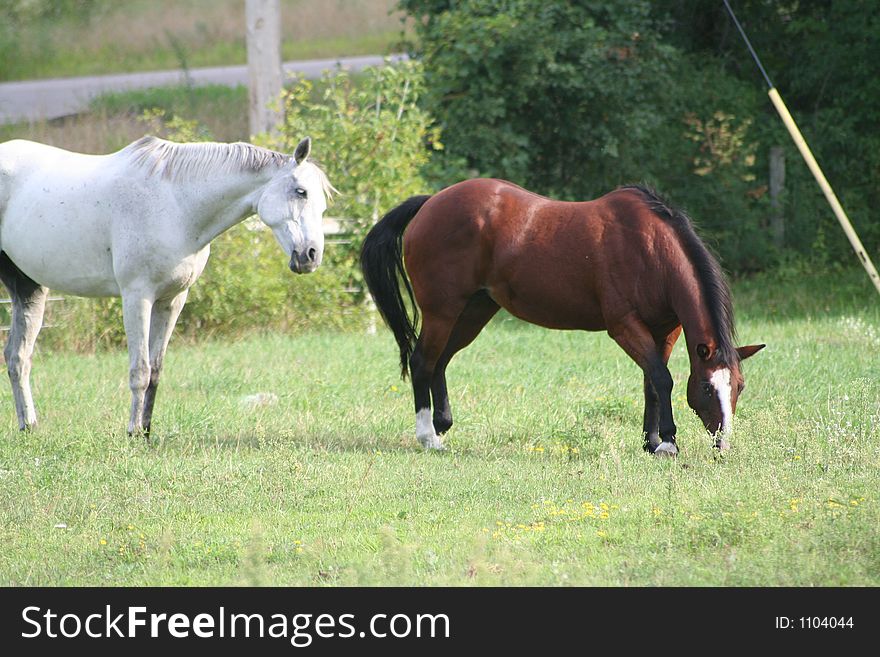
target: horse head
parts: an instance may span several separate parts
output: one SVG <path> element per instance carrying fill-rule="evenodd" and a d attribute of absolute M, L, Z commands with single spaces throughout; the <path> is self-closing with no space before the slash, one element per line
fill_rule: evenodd
<path fill-rule="evenodd" d="M 323 256 L 324 238 L 322 222 L 329 195 L 334 190 L 323 171 L 313 162 L 308 161 L 311 149 L 311 140 L 307 136 L 297 146 L 291 159 L 266 186 L 257 204 L 257 213 L 263 222 L 272 229 L 273 233 L 289 258 L 289 268 L 296 273 L 311 273 L 320 265 Z"/>
<path fill-rule="evenodd" d="M 736 358 L 722 359 L 713 345 L 700 343 L 696 347 L 696 358 L 692 360 L 692 366 L 687 388 L 687 397 L 689 405 L 702 421 L 707 431 L 716 437 L 716 446 L 725 450 L 728 446 L 726 438 L 732 432 L 732 422 L 738 398 L 745 386 L 739 363 L 762 349 L 767 345 L 752 345 L 736 348 Z"/>

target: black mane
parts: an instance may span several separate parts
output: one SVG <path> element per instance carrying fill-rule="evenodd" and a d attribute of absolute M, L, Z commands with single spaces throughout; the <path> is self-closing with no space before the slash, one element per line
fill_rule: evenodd
<path fill-rule="evenodd" d="M 704 297 L 708 306 L 708 311 L 717 336 L 717 359 L 728 367 L 740 362 L 735 346 L 736 331 L 730 289 L 717 259 L 698 235 L 689 217 L 682 211 L 672 206 L 652 189 L 641 185 L 629 185 L 622 188 L 638 192 L 652 211 L 673 227 L 694 267 Z"/>

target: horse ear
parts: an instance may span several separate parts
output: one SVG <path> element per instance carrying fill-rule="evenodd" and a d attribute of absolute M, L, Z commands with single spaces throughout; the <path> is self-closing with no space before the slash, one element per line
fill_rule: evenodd
<path fill-rule="evenodd" d="M 700 359 L 706 361 L 710 359 L 711 355 L 711 351 L 709 346 L 705 344 L 701 343 L 696 346 L 696 353 Z"/>
<path fill-rule="evenodd" d="M 750 357 L 762 349 L 766 347 L 766 344 L 761 344 L 757 345 L 752 345 L 740 347 L 735 348 L 738 354 L 739 354 L 740 360 L 744 360 Z"/>
<path fill-rule="evenodd" d="M 302 164 L 309 156 L 311 149 L 311 141 L 310 137 L 305 137 L 297 146 L 294 152 L 294 159 L 297 165 Z"/>

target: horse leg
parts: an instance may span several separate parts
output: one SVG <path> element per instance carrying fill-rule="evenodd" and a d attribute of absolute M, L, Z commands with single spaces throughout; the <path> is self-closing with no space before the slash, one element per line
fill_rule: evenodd
<path fill-rule="evenodd" d="M 659 432 L 660 415 L 658 395 L 646 373 L 644 377 L 645 412 L 644 411 L 643 431 L 645 440 L 644 447 L 646 451 L 653 452 L 661 443 Z M 665 336 L 655 337 L 655 343 L 662 357 L 664 364 L 668 363 L 674 345 L 681 333 L 681 325 Z"/>
<path fill-rule="evenodd" d="M 30 385 L 30 375 L 34 345 L 42 325 L 48 289 L 36 283 L 19 270 L 4 253 L 0 257 L 0 277 L 8 289 L 12 300 L 11 325 L 8 340 L 4 352 L 20 429 L 25 430 L 35 428 L 37 421 Z"/>
<path fill-rule="evenodd" d="M 490 297 L 486 291 L 482 290 L 470 298 L 465 308 L 454 325 L 445 348 L 435 367 L 431 385 L 431 392 L 433 403 L 433 425 L 437 435 L 442 435 L 451 428 L 453 421 L 448 395 L 445 373 L 447 365 L 456 353 L 470 344 L 498 311 L 500 306 Z"/>
<path fill-rule="evenodd" d="M 151 420 L 159 379 L 167 348 L 178 318 L 187 298 L 188 290 L 185 290 L 168 301 L 155 304 L 151 315 L 149 343 L 150 374 L 149 381 L 144 397 L 143 420 L 144 435 L 149 436 L 151 427 Z"/>
<path fill-rule="evenodd" d="M 673 418 L 671 406 L 672 378 L 662 354 L 648 328 L 634 313 L 630 313 L 614 326 L 609 328 L 609 334 L 634 361 L 641 367 L 657 398 L 657 412 L 660 443 L 651 451 L 655 454 L 675 456 L 678 452 L 675 442 L 676 429 Z"/>
<path fill-rule="evenodd" d="M 436 433 L 432 422 L 430 386 L 433 378 L 435 368 L 445 348 L 456 321 L 458 312 L 451 317 L 434 314 L 423 313 L 421 332 L 410 359 L 410 375 L 413 391 L 416 416 L 416 436 L 421 445 L 428 449 L 443 449 L 442 441 Z"/>
<path fill-rule="evenodd" d="M 151 312 L 153 303 L 151 299 L 140 293 L 123 293 L 123 317 L 128 347 L 130 364 L 129 369 L 129 385 L 131 392 L 131 406 L 128 430 L 129 435 L 142 434 L 144 430 L 143 415 L 146 390 L 149 384 L 150 372 L 148 344 Z"/>

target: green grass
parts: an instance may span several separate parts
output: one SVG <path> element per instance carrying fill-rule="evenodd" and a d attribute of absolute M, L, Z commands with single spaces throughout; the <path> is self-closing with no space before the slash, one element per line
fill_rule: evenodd
<path fill-rule="evenodd" d="M 242 64 L 247 62 L 244 40 L 240 42 L 207 44 L 189 55 L 174 49 L 171 45 L 161 46 L 147 53 L 125 52 L 123 44 L 109 45 L 99 50 L 65 52 L 42 58 L 37 57 L 15 63 L 18 67 L 8 72 L 9 78 L 18 80 L 107 74 Z M 282 49 L 282 59 L 289 60 L 319 59 L 361 55 L 386 55 L 395 51 L 394 44 L 400 40 L 400 30 L 354 37 L 338 37 L 285 43 Z"/>
<path fill-rule="evenodd" d="M 249 139 L 248 126 L 248 92 L 246 86 L 229 87 L 221 85 L 208 85 L 193 87 L 182 85 L 105 94 L 95 99 L 90 105 L 89 114 L 95 116 L 142 117 L 145 111 L 162 110 L 168 118 L 176 116 L 186 120 L 193 120 L 215 140 L 228 142 Z M 141 131 L 155 131 L 157 127 L 141 120 Z"/>
<path fill-rule="evenodd" d="M 452 363 L 449 378 L 456 421 L 445 453 L 425 453 L 415 444 L 410 391 L 397 377 L 395 348 L 389 332 L 254 336 L 224 343 L 172 344 L 157 406 L 155 439 L 149 444 L 124 435 L 128 402 L 124 353 L 37 353 L 33 383 L 42 425 L 34 434 L 18 433 L 8 387 L 0 388 L 0 585 L 198 585 L 221 584 L 336 585 L 880 585 L 880 361 L 880 313 L 871 288 L 858 272 L 837 272 L 838 285 L 818 275 L 780 284 L 790 302 L 775 318 L 765 316 L 778 286 L 772 276 L 736 285 L 742 342 L 767 341 L 768 348 L 746 364 L 747 387 L 738 408 L 733 451 L 719 459 L 683 398 L 688 363 L 680 345 L 673 354 L 674 405 L 682 454 L 677 460 L 657 460 L 640 447 L 641 377 L 635 365 L 603 334 L 551 332 L 501 317 Z M 249 408 L 241 399 L 260 392 L 277 394 L 277 403 Z M 856 291 L 829 311 L 823 307 L 839 287 Z"/>
<path fill-rule="evenodd" d="M 238 64 L 246 63 L 244 3 L 239 0 L 190 0 L 184 3 L 171 0 L 130 0 L 125 3 L 101 2 L 90 12 L 55 13 L 49 17 L 0 11 L 0 54 L 4 63 L 0 73 L 0 80 L 16 80 Z M 286 59 L 306 59 L 368 54 L 386 54 L 399 49 L 404 26 L 392 0 L 283 0 L 281 12 L 282 56 Z"/>
<path fill-rule="evenodd" d="M 94 99 L 87 111 L 75 116 L 50 121 L 24 122 L 0 125 L 0 142 L 15 139 L 28 139 L 79 152 L 101 154 L 115 151 L 148 133 L 162 132 L 156 122 L 144 119 L 144 111 L 154 109 L 163 110 L 169 119 L 175 116 L 188 121 L 194 121 L 215 140 L 229 142 L 249 139 L 247 112 L 247 91 L 245 87 L 228 87 L 217 84 L 196 87 L 176 86 L 107 94 Z"/>

